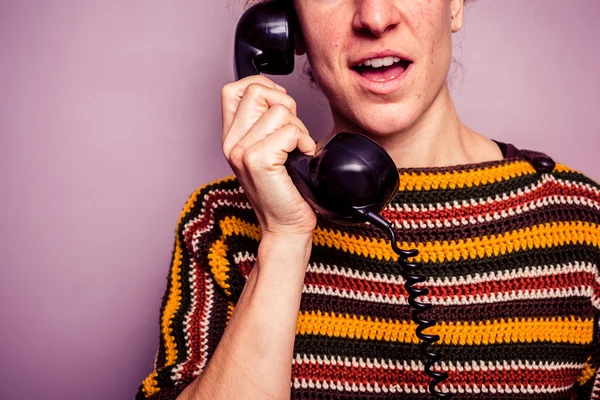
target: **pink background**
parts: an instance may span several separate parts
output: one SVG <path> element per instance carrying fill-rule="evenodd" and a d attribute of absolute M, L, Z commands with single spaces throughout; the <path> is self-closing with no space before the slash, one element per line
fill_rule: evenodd
<path fill-rule="evenodd" d="M 8 0 L 0 2 L 0 162 L 2 197 L 0 228 L 0 399 L 130 399 L 151 367 L 159 336 L 158 310 L 166 282 L 175 223 L 186 197 L 200 184 L 231 173 L 220 152 L 220 87 L 232 79 L 232 35 L 239 8 L 224 1 L 181 0 L 165 2 L 154 1 Z M 458 111 L 469 126 L 491 137 L 544 152 L 600 180 L 598 113 L 600 101 L 599 1 L 521 0 L 479 0 L 469 8 L 465 30 L 456 39 L 456 57 L 465 67 L 453 73 L 453 85 Z M 324 98 L 295 75 L 280 80 L 298 100 L 300 116 L 317 138 L 330 128 L 330 119 Z"/>

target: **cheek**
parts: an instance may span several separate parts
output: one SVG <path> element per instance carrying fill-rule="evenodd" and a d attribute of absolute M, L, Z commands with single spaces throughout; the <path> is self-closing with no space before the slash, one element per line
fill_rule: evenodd
<path fill-rule="evenodd" d="M 315 61 L 318 61 L 317 65 L 321 65 L 323 63 L 330 65 L 336 54 L 339 54 L 342 40 L 340 32 L 331 28 L 335 26 L 335 24 L 332 20 L 331 24 L 325 24 L 321 23 L 311 26 L 308 40 L 309 44 L 307 48 L 307 52 L 310 58 Z"/>
<path fill-rule="evenodd" d="M 444 80 L 450 63 L 452 50 L 451 23 L 448 7 L 440 5 L 440 0 L 424 0 L 432 5 L 428 8 L 423 7 L 418 13 L 420 14 L 418 20 L 420 25 L 421 41 L 424 45 L 423 49 L 423 53 L 428 59 L 428 66 L 429 70 L 428 75 L 442 75 Z"/>

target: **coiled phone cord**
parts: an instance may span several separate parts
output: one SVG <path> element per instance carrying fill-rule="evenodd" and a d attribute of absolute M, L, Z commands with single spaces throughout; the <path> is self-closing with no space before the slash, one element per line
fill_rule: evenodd
<path fill-rule="evenodd" d="M 401 274 L 405 281 L 404 287 L 409 294 L 408 301 L 409 305 L 414 309 L 412 312 L 412 321 L 417 324 L 416 335 L 421 341 L 419 348 L 421 355 L 426 358 L 424 369 L 425 373 L 432 379 L 429 385 L 429 392 L 434 398 L 445 399 L 450 399 L 453 394 L 440 392 L 436 389 L 436 385 L 447 378 L 448 374 L 444 372 L 437 372 L 432 370 L 433 365 L 442 359 L 442 354 L 429 349 L 430 345 L 440 340 L 440 336 L 422 333 L 426 329 L 436 325 L 436 321 L 431 319 L 425 319 L 420 314 L 431 309 L 431 304 L 419 302 L 416 298 L 420 296 L 425 296 L 429 293 L 429 289 L 413 287 L 415 284 L 423 282 L 427 279 L 417 271 L 422 267 L 422 263 L 412 262 L 407 261 L 408 258 L 418 256 L 419 252 L 415 249 L 407 250 L 403 250 L 397 247 L 395 233 L 390 224 L 388 229 L 391 239 L 391 245 L 394 252 L 399 255 L 398 263 L 402 269 Z"/>
<path fill-rule="evenodd" d="M 426 281 L 425 277 L 417 272 L 422 267 L 422 263 L 414 262 L 407 262 L 408 258 L 419 256 L 419 251 L 415 249 L 407 250 L 402 250 L 397 246 L 396 235 L 392 227 L 392 223 L 388 221 L 375 212 L 370 211 L 366 212 L 361 212 L 369 222 L 388 231 L 391 241 L 391 245 L 394 252 L 399 256 L 398 263 L 401 267 L 401 275 L 405 281 L 404 286 L 409 295 L 408 302 L 413 309 L 411 316 L 413 322 L 417 323 L 416 335 L 421 341 L 419 348 L 421 356 L 425 357 L 426 361 L 424 367 L 425 373 L 432 379 L 428 387 L 429 392 L 434 398 L 443 399 L 451 399 L 453 394 L 441 392 L 436 389 L 436 385 L 444 381 L 449 375 L 444 372 L 437 372 L 432 370 L 433 365 L 442 359 L 442 354 L 429 349 L 430 345 L 440 340 L 440 336 L 422 333 L 426 329 L 436 325 L 436 321 L 423 318 L 420 314 L 431 309 L 431 304 L 421 302 L 415 299 L 420 296 L 425 296 L 429 293 L 429 289 L 425 288 L 418 288 L 413 285 Z"/>

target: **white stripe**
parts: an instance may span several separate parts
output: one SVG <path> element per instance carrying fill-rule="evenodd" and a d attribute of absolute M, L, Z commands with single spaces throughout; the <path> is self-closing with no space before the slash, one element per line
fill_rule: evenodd
<path fill-rule="evenodd" d="M 205 317 L 200 322 L 200 341 L 199 345 L 201 363 L 195 366 L 193 373 L 194 376 L 198 376 L 202 372 L 208 361 L 208 332 L 211 319 L 212 310 L 214 306 L 214 285 L 208 272 L 203 271 L 206 284 L 205 288 L 206 292 L 206 300 L 203 306 L 206 313 Z M 194 261 L 190 270 L 190 276 L 189 280 L 191 289 L 191 306 L 189 310 L 186 314 L 183 330 L 186 340 L 186 352 L 187 356 L 185 361 L 174 366 L 171 370 L 172 371 L 171 380 L 178 381 L 184 377 L 181 374 L 187 363 L 191 362 L 191 348 L 197 344 L 191 342 L 191 315 L 195 312 L 197 305 L 197 286 L 195 282 L 195 271 L 200 271 L 197 265 Z"/>
<path fill-rule="evenodd" d="M 597 269 L 595 264 L 576 261 L 565 264 L 555 265 L 531 266 L 511 270 L 507 269 L 500 271 L 493 271 L 480 274 L 476 273 L 471 275 L 439 278 L 430 278 L 424 283 L 419 285 L 442 287 L 477 284 L 492 282 L 506 281 L 519 278 L 533 278 L 551 276 L 574 273 L 592 273 L 597 278 Z M 333 275 L 373 282 L 398 285 L 403 285 L 405 281 L 401 276 L 397 276 L 377 273 L 360 271 L 335 265 L 331 266 L 322 264 L 310 263 L 307 269 L 308 272 L 316 273 L 326 275 Z"/>
<path fill-rule="evenodd" d="M 549 206 L 559 204 L 563 205 L 567 204 L 571 205 L 573 204 L 586 206 L 596 211 L 600 211 L 600 203 L 581 196 L 574 197 L 570 196 L 547 196 L 549 197 L 540 198 L 525 204 L 520 204 L 514 208 L 503 209 L 499 212 L 471 215 L 458 219 L 454 218 L 450 219 L 436 219 L 416 220 L 409 217 L 401 221 L 397 220 L 393 221 L 396 228 L 401 229 L 423 229 L 430 228 L 430 229 L 456 226 L 463 225 L 471 225 L 499 220 L 513 216 L 522 214 Z M 418 218 L 418 215 L 412 218 Z"/>
<path fill-rule="evenodd" d="M 248 201 L 234 202 L 227 200 L 218 200 L 218 201 L 211 203 L 210 206 L 213 210 L 210 217 L 209 223 L 202 229 L 195 229 L 192 235 L 192 252 L 199 252 L 199 238 L 204 234 L 214 229 L 215 222 L 212 215 L 217 208 L 225 207 L 243 209 L 251 209 L 251 205 Z M 237 195 L 243 193 L 243 189 L 241 187 L 233 190 L 212 190 L 204 195 L 202 206 L 198 215 L 186 223 L 184 227 L 184 233 L 189 234 L 191 227 L 207 216 L 205 215 L 206 213 L 207 202 L 210 197 L 219 194 Z"/>
<path fill-rule="evenodd" d="M 439 278 L 430 278 L 425 282 L 415 286 L 422 286 L 449 287 L 453 286 L 478 284 L 492 282 L 508 281 L 512 279 L 545 277 L 576 273 L 592 273 L 600 286 L 600 279 L 596 265 L 588 262 L 573 261 L 565 264 L 536 266 L 529 266 L 522 268 L 499 271 L 493 271 L 481 274 L 477 273 L 464 276 L 458 276 Z M 361 271 L 347 267 L 341 267 L 320 263 L 308 263 L 307 272 L 325 275 L 340 276 L 347 278 L 358 279 L 368 282 L 374 282 L 395 285 L 404 285 L 405 280 L 400 276 Z M 234 256 L 235 263 L 248 262 L 256 262 L 256 258 L 253 254 L 237 252 Z"/>
<path fill-rule="evenodd" d="M 193 372 L 193 375 L 198 376 L 202 371 L 206 365 L 209 358 L 208 349 L 209 327 L 210 329 L 211 316 L 214 305 L 214 285 L 212 281 L 212 276 L 206 271 L 204 271 L 205 277 L 207 283 L 206 288 L 206 316 L 201 322 L 201 341 L 200 348 L 202 361 Z M 188 345 L 193 345 L 193 343 L 188 343 Z"/>
<path fill-rule="evenodd" d="M 294 378 L 292 384 L 294 389 L 336 390 L 341 392 L 382 393 L 400 393 L 427 394 L 427 389 L 420 385 L 391 385 L 393 386 L 379 385 L 376 381 L 372 386 L 370 383 L 362 384 L 350 383 L 340 381 L 310 380 Z M 572 385 L 556 387 L 549 386 L 513 385 L 483 385 L 468 384 L 464 385 L 452 385 L 452 388 L 445 385 L 438 385 L 438 389 L 444 392 L 477 394 L 481 393 L 520 394 L 531 393 L 529 394 L 552 393 L 556 393 L 570 389 Z"/>
<path fill-rule="evenodd" d="M 591 286 L 582 285 L 578 287 L 575 286 L 567 288 L 557 289 L 545 289 L 526 291 L 521 290 L 508 293 L 496 293 L 474 296 L 455 296 L 443 298 L 426 296 L 422 296 L 418 299 L 433 305 L 470 305 L 525 300 L 532 300 L 573 297 L 592 297 L 593 291 Z M 400 305 L 404 305 L 408 304 L 406 297 L 402 296 L 377 295 L 367 292 L 362 292 L 351 290 L 342 290 L 321 285 L 305 285 L 302 293 L 318 294 L 364 301 L 388 304 Z"/>
<path fill-rule="evenodd" d="M 460 372 L 483 371 L 515 371 L 520 369 L 552 371 L 571 369 L 579 370 L 583 369 L 586 363 L 575 363 L 571 362 L 567 363 L 527 360 L 512 360 L 494 361 L 475 360 L 467 362 L 452 362 L 442 361 L 433 366 L 433 370 L 445 372 L 456 371 Z M 424 371 L 424 363 L 420 360 L 395 360 L 375 359 L 356 357 L 348 357 L 320 355 L 304 354 L 297 353 L 292 361 L 293 365 L 322 365 L 341 366 L 358 368 Z"/>

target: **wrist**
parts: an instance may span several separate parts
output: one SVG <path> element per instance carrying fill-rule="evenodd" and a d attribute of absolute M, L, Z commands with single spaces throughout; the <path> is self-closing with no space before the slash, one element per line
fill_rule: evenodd
<path fill-rule="evenodd" d="M 257 267 L 262 271 L 271 270 L 277 271 L 280 273 L 290 273 L 294 271 L 301 271 L 303 276 L 311 254 L 313 237 L 312 233 L 308 234 L 283 234 L 263 233 L 260 242 L 257 255 L 258 259 Z"/>
<path fill-rule="evenodd" d="M 301 233 L 277 233 L 265 231 L 261 231 L 261 235 L 260 246 L 267 248 L 289 248 L 290 250 L 303 251 L 310 253 L 312 246 L 313 236 L 313 232 Z"/>

